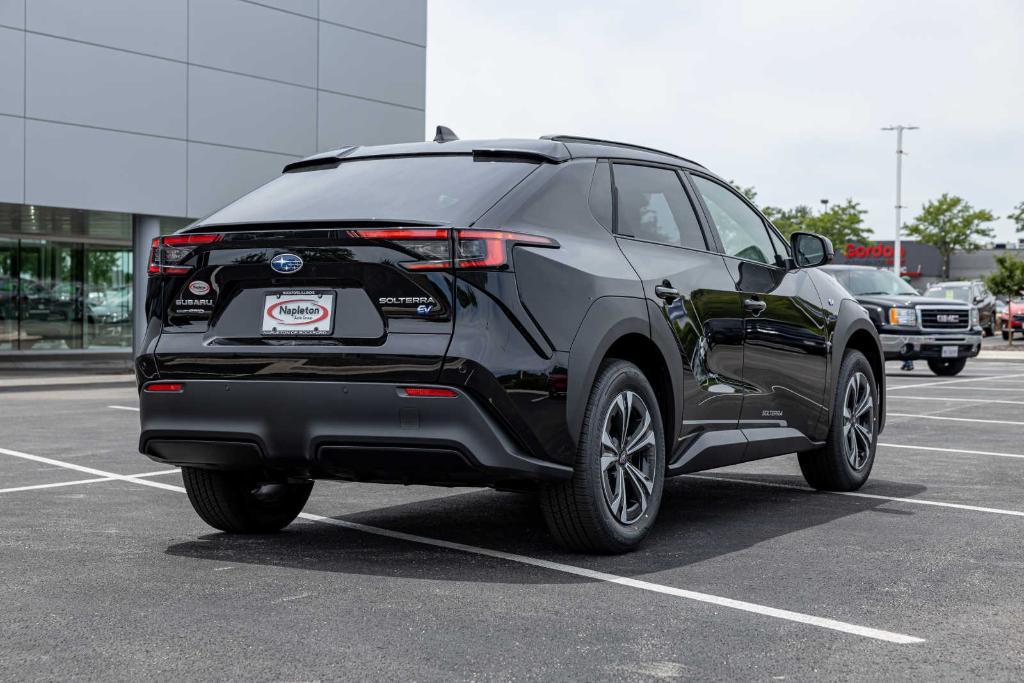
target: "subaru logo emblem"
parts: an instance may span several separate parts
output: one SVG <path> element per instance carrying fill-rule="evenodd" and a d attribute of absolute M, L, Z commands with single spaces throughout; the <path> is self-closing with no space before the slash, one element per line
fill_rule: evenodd
<path fill-rule="evenodd" d="M 272 269 L 277 272 L 285 274 L 297 272 L 303 267 L 303 260 L 297 255 L 287 253 L 275 256 L 270 263 Z"/>

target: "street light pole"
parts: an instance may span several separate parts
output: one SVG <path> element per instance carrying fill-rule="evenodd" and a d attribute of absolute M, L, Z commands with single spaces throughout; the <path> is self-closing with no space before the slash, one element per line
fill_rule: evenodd
<path fill-rule="evenodd" d="M 902 171 L 902 156 L 905 154 L 902 147 L 903 134 L 904 130 L 918 130 L 917 126 L 899 124 L 882 128 L 885 132 L 895 130 L 897 135 L 896 154 L 896 192 L 895 215 L 894 256 L 893 270 L 897 277 L 901 276 L 902 251 L 901 246 L 901 197 Z"/>

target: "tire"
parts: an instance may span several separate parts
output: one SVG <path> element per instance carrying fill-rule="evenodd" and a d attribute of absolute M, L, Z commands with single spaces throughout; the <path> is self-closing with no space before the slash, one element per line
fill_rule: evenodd
<path fill-rule="evenodd" d="M 798 453 L 800 469 L 807 483 L 816 490 L 849 491 L 858 489 L 868 480 L 875 458 L 879 406 L 877 381 L 872 367 L 863 354 L 855 350 L 848 350 L 843 358 L 833 399 L 830 429 L 825 445 L 819 449 Z M 847 429 L 847 411 L 853 415 L 851 422 L 860 426 Z M 865 396 L 870 400 L 863 402 Z"/>
<path fill-rule="evenodd" d="M 653 526 L 660 506 L 665 474 L 665 443 L 661 415 L 655 394 L 650 384 L 638 367 L 626 361 L 609 359 L 600 367 L 589 397 L 571 479 L 565 482 L 545 487 L 541 493 L 541 506 L 546 523 L 553 537 L 563 546 L 574 551 L 601 553 L 623 553 L 637 548 Z M 619 448 L 622 442 L 637 445 L 631 453 L 625 453 Z M 626 425 L 625 436 L 611 436 L 621 434 L 624 421 Z"/>
<path fill-rule="evenodd" d="M 313 482 L 274 484 L 264 484 L 249 474 L 184 467 L 182 473 L 188 497 L 194 509 L 205 522 L 215 528 L 228 533 L 256 534 L 272 533 L 280 530 L 292 522 L 302 510 L 312 490 Z"/>
<path fill-rule="evenodd" d="M 928 366 L 935 375 L 942 376 L 953 376 L 959 374 L 965 367 L 967 361 L 966 357 L 948 360 L 928 360 Z"/>

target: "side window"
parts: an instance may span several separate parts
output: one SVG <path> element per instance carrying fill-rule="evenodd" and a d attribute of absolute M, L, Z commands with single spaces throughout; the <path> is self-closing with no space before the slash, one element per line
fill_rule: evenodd
<path fill-rule="evenodd" d="M 731 191 L 718 183 L 694 174 L 691 179 L 703 198 L 722 241 L 727 255 L 772 265 L 779 265 L 767 227 L 759 216 Z"/>
<path fill-rule="evenodd" d="M 613 170 L 615 188 L 617 195 L 617 233 L 650 241 L 703 250 L 707 248 L 694 208 L 686 194 L 679 177 L 675 171 L 661 168 L 616 163 Z"/>
<path fill-rule="evenodd" d="M 598 161 L 590 188 L 589 203 L 591 212 L 597 221 L 610 231 L 613 229 L 613 206 L 611 190 L 611 181 L 610 166 L 607 161 Z"/>

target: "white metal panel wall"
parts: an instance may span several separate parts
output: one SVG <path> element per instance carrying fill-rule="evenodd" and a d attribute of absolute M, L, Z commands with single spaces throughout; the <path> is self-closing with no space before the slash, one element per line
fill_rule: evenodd
<path fill-rule="evenodd" d="M 272 177 L 291 159 L 348 144 L 376 144 L 424 139 L 426 0 L 27 0 L 0 0 L 0 201 L 198 218 Z"/>

